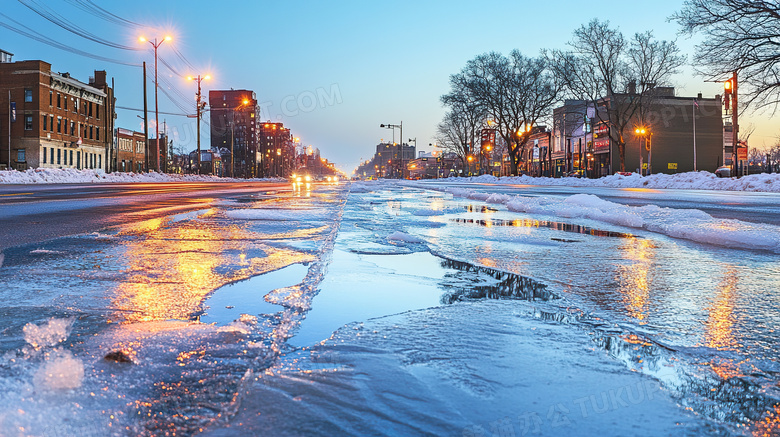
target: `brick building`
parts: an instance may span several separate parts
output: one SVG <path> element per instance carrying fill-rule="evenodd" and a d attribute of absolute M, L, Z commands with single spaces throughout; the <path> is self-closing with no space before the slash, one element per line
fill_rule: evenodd
<path fill-rule="evenodd" d="M 116 171 L 141 173 L 145 171 L 146 149 L 146 139 L 143 133 L 135 132 L 130 130 L 119 128 L 116 135 Z"/>
<path fill-rule="evenodd" d="M 10 166 L 19 170 L 42 167 L 46 168 L 109 169 L 110 155 L 113 148 L 114 99 L 113 90 L 106 84 L 106 71 L 97 71 L 87 84 L 74 79 L 67 73 L 56 73 L 51 70 L 51 64 L 38 60 L 10 62 L 10 56 L 4 56 L 5 62 L 0 62 L 0 167 Z M 9 141 L 9 112 L 10 116 L 10 146 Z"/>

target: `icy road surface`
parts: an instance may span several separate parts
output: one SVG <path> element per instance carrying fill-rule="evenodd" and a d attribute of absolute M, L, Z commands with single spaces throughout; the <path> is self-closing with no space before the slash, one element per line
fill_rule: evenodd
<path fill-rule="evenodd" d="M 458 187 L 384 183 L 300 187 L 286 196 L 249 195 L 216 201 L 207 209 L 4 250 L 0 268 L 2 328 L 0 366 L 0 429 L 3 435 L 370 435 L 770 435 L 778 433 L 780 371 L 775 331 L 780 325 L 779 229 L 771 224 L 713 218 L 702 211 L 619 205 L 590 195 L 517 197 L 507 188 L 498 193 Z"/>

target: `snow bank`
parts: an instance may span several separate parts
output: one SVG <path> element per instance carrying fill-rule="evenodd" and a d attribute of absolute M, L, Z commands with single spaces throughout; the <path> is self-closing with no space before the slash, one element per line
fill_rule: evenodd
<path fill-rule="evenodd" d="M 457 178 L 452 180 L 498 184 L 587 187 L 624 188 L 679 189 L 689 189 L 735 191 L 780 192 L 780 174 L 776 173 L 769 174 L 765 173 L 749 175 L 741 178 L 719 178 L 712 173 L 704 171 L 673 174 L 656 174 L 648 176 L 644 176 L 634 173 L 628 176 L 614 175 L 603 177 L 598 179 L 533 177 L 527 176 L 498 178 L 488 175 L 466 178 Z"/>
<path fill-rule="evenodd" d="M 165 174 L 152 172 L 146 173 L 124 173 L 120 172 L 106 173 L 100 169 L 85 170 L 67 169 L 55 169 L 40 168 L 23 171 L 0 171 L 0 184 L 45 184 L 68 183 L 130 183 L 137 182 L 141 183 L 168 182 L 246 182 L 246 179 L 219 178 L 214 176 L 198 175 Z M 284 179 L 251 179 L 251 181 L 279 181 Z"/>
<path fill-rule="evenodd" d="M 505 205 L 509 211 L 567 218 L 576 218 L 589 219 L 620 226 L 651 231 L 678 238 L 701 243 L 737 249 L 750 249 L 767 250 L 780 254 L 780 227 L 772 225 L 744 222 L 739 220 L 714 218 L 701 210 L 665 208 L 649 205 L 639 207 L 624 205 L 604 200 L 596 196 L 587 194 L 578 194 L 563 198 L 541 196 L 537 197 L 494 195 L 486 197 L 493 202 Z M 485 193 L 458 188 L 449 188 L 444 190 L 458 197 L 474 199 L 486 198 Z"/>

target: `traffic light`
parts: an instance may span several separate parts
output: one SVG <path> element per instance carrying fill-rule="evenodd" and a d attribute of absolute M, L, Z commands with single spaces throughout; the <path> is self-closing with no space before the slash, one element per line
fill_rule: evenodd
<path fill-rule="evenodd" d="M 728 111 L 730 107 L 730 102 L 733 90 L 733 84 L 731 79 L 730 79 L 724 82 L 724 100 L 725 110 Z"/>

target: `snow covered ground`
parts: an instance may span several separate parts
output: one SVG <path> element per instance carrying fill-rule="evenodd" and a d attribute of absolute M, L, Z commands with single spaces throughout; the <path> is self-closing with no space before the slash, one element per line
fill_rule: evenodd
<path fill-rule="evenodd" d="M 107 173 L 101 170 L 52 169 L 39 168 L 24 171 L 8 170 L 0 171 L 0 184 L 48 184 L 71 183 L 142 183 L 165 182 L 232 182 L 247 181 L 244 179 L 220 178 L 216 176 L 167 174 L 151 172 L 147 173 L 123 173 L 119 172 Z M 280 179 L 253 179 L 253 181 L 272 180 Z"/>
<path fill-rule="evenodd" d="M 555 186 L 589 187 L 677 189 L 688 189 L 767 192 L 780 192 L 780 174 L 776 173 L 768 174 L 764 173 L 751 175 L 740 178 L 718 178 L 712 173 L 703 171 L 668 175 L 664 174 L 656 174 L 644 177 L 632 172 L 631 176 L 614 175 L 597 179 L 571 178 L 551 178 L 523 176 L 519 177 L 497 177 L 486 175 L 467 178 L 453 178 L 449 180 L 503 184 L 513 184 Z M 28 169 L 24 172 L 14 171 L 0 171 L 0 184 L 90 183 L 113 182 L 125 183 L 138 182 L 229 182 L 240 181 L 244 179 L 219 178 L 212 176 L 147 173 L 106 173 L 100 170 L 49 169 Z"/>
<path fill-rule="evenodd" d="M 502 184 L 515 184 L 553 186 L 624 188 L 682 189 L 734 191 L 780 192 L 780 174 L 776 173 L 769 174 L 765 173 L 750 175 L 739 178 L 719 178 L 712 173 L 703 171 L 699 172 L 691 172 L 668 175 L 664 174 L 656 174 L 648 176 L 641 176 L 635 172 L 629 176 L 613 175 L 597 179 L 575 178 L 552 178 L 523 176 L 519 177 L 504 177 L 498 178 L 487 175 L 460 179 L 472 182 L 482 182 Z"/>

